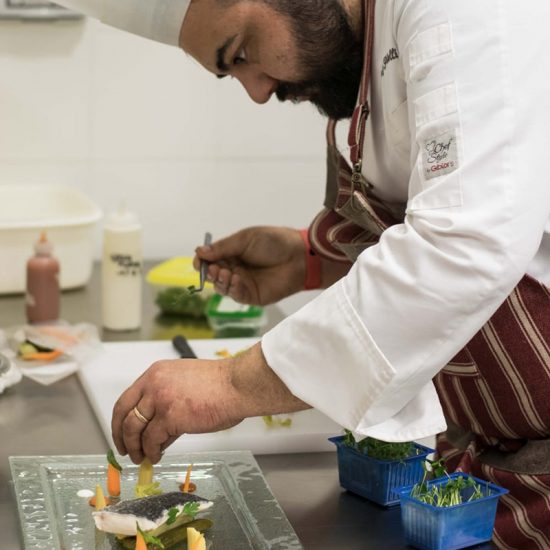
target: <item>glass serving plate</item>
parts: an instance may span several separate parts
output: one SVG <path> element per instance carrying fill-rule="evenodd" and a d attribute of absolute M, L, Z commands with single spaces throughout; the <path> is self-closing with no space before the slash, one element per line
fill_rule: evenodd
<path fill-rule="evenodd" d="M 206 535 L 209 550 L 243 550 L 248 549 L 297 550 L 304 549 L 268 486 L 252 454 L 246 451 L 223 452 L 191 453 L 180 455 L 166 455 L 161 464 L 155 466 L 154 478 L 165 492 L 177 490 L 189 464 L 193 464 L 192 480 L 197 486 L 197 494 L 214 502 L 213 506 L 198 517 L 207 517 L 215 523 Z M 114 538 L 96 530 L 87 497 L 78 496 L 78 492 L 84 489 L 94 490 L 97 483 L 105 489 L 107 464 L 105 456 L 35 456 L 31 457 L 9 457 L 21 524 L 25 549 L 115 550 L 120 547 Z M 121 499 L 134 498 L 133 492 L 139 468 L 126 459 L 120 459 L 123 470 L 121 478 Z M 179 548 L 183 550 L 186 544 L 180 543 Z"/>

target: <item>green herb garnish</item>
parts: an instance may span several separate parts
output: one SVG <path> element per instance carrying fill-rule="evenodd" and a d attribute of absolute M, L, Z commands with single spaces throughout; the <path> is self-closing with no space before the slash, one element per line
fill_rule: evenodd
<path fill-rule="evenodd" d="M 197 502 L 188 502 L 184 504 L 181 514 L 184 515 L 188 516 L 189 518 L 194 519 L 198 512 L 201 505 Z"/>
<path fill-rule="evenodd" d="M 142 531 L 140 528 L 138 523 L 136 521 L 136 528 L 138 533 L 142 536 L 144 540 L 147 544 L 151 544 L 158 548 L 163 549 L 165 548 L 160 538 L 154 536 L 147 532 Z"/>
<path fill-rule="evenodd" d="M 168 518 L 166 522 L 167 525 L 171 525 L 171 524 L 175 523 L 177 517 L 179 513 L 179 509 L 177 508 L 171 508 L 168 512 Z"/>
<path fill-rule="evenodd" d="M 107 454 L 107 460 L 109 464 L 110 464 L 116 469 L 120 472 L 122 472 L 122 468 L 116 459 L 114 453 L 112 449 L 109 449 L 108 453 Z"/>
<path fill-rule="evenodd" d="M 175 507 L 169 509 L 168 513 L 168 517 L 165 523 L 167 525 L 171 525 L 175 523 L 179 517 L 185 516 L 189 518 L 191 521 L 194 520 L 199 510 L 200 506 L 198 502 L 188 502 L 183 505 L 180 513 L 179 508 Z"/>

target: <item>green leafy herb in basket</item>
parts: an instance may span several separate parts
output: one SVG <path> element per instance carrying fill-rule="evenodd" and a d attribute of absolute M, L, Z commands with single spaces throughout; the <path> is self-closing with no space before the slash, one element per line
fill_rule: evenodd
<path fill-rule="evenodd" d="M 480 499 L 483 497 L 482 486 L 470 477 L 462 476 L 452 479 L 448 474 L 444 467 L 444 459 L 437 461 L 425 460 L 432 467 L 430 473 L 424 463 L 424 470 L 424 475 L 422 481 L 414 486 L 410 494 L 411 497 L 423 503 L 438 507 L 449 507 Z M 428 486 L 427 481 L 428 477 L 432 475 L 436 477 L 442 477 L 447 475 L 449 479 L 446 483 Z M 471 493 L 469 497 L 465 499 L 465 494 Z M 465 489 L 472 489 L 466 493 Z"/>
<path fill-rule="evenodd" d="M 402 460 L 415 455 L 417 451 L 413 442 L 396 443 L 386 442 L 373 438 L 367 437 L 357 442 L 352 434 L 349 430 L 345 430 L 344 445 L 354 448 L 360 452 L 372 458 L 391 461 L 398 460 Z"/>

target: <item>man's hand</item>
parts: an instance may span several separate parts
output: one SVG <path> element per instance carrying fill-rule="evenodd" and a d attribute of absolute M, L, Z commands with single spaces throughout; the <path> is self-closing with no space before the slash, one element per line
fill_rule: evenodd
<path fill-rule="evenodd" d="M 232 387 L 230 379 L 230 370 L 225 361 L 163 360 L 155 363 L 128 389 L 124 392 L 115 405 L 112 420 L 112 429 L 113 439 L 118 450 L 122 454 L 128 453 L 134 463 L 140 463 L 146 455 L 154 463 L 159 461 L 163 450 L 184 433 L 198 433 L 218 431 L 238 424 L 243 418 L 238 412 L 239 407 L 236 401 L 236 393 Z M 134 406 L 150 422 L 144 423 L 133 411 Z"/>
<path fill-rule="evenodd" d="M 121 395 L 113 410 L 112 427 L 113 440 L 120 454 L 128 454 L 134 463 L 141 463 L 145 455 L 154 463 L 159 461 L 164 450 L 182 434 L 213 432 L 233 427 L 247 417 L 299 411 L 310 407 L 293 395 L 265 362 L 259 343 L 244 353 L 235 358 L 220 360 L 164 360 L 154 364 Z M 141 419 L 134 412 L 134 406 L 148 422 Z"/>
<path fill-rule="evenodd" d="M 305 262 L 304 245 L 298 230 L 288 228 L 266 227 L 255 227 L 242 230 L 231 236 L 215 242 L 209 247 L 197 247 L 194 263 L 198 270 L 200 260 L 205 260 L 211 263 L 208 272 L 208 279 L 213 282 L 217 292 L 231 297 L 241 303 L 260 305 L 270 304 L 303 289 L 305 278 Z"/>

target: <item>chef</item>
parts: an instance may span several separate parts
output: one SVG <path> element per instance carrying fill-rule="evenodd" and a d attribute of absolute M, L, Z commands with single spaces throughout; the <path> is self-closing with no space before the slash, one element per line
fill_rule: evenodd
<path fill-rule="evenodd" d="M 255 102 L 266 103 L 274 94 L 281 100 L 313 102 L 328 118 L 328 164 L 325 205 L 307 231 L 270 227 L 249 228 L 198 250 L 196 259 L 210 262 L 209 275 L 217 291 L 246 303 L 268 304 L 305 288 L 327 289 L 308 305 L 279 324 L 242 356 L 220 361 L 182 360 L 156 362 L 119 398 L 113 413 L 113 437 L 119 451 L 139 463 L 145 455 L 157 462 L 163 450 L 181 434 L 213 431 L 231 427 L 247 417 L 317 408 L 346 428 L 387 441 L 407 441 L 438 433 L 438 447 L 450 470 L 461 469 L 510 489 L 499 507 L 494 540 L 500 548 L 550 549 L 550 175 L 547 152 L 550 117 L 548 2 L 422 0 L 196 0 L 190 3 L 174 0 L 116 0 L 116 10 L 106 1 L 92 13 L 108 23 L 180 47 L 216 76 L 236 78 Z M 349 124 L 349 148 L 337 147 L 334 128 L 340 118 Z"/>

